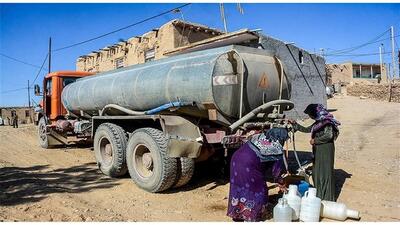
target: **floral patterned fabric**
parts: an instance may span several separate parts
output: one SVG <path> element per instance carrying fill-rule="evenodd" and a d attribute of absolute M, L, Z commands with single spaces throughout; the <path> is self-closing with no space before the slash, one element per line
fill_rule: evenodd
<path fill-rule="evenodd" d="M 265 171 L 271 169 L 273 177 L 277 179 L 280 175 L 282 171 L 282 160 L 274 161 L 261 162 L 254 151 L 250 147 L 248 142 L 234 153 L 231 160 L 230 171 L 230 186 L 227 215 L 236 220 L 255 221 L 259 221 L 263 220 L 263 216 L 268 203 L 268 191 L 266 181 Z"/>

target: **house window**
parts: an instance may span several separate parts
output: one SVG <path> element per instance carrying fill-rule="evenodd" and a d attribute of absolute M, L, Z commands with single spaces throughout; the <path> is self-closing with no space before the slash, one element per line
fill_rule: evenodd
<path fill-rule="evenodd" d="M 145 62 L 152 61 L 155 59 L 155 49 L 153 48 L 151 49 L 150 49 L 146 51 L 145 52 Z"/>
<path fill-rule="evenodd" d="M 25 117 L 30 117 L 30 110 L 26 110 L 25 113 Z"/>
<path fill-rule="evenodd" d="M 304 63 L 304 59 L 302 51 L 299 51 L 299 63 L 302 64 Z"/>
<path fill-rule="evenodd" d="M 123 58 L 119 58 L 115 60 L 115 65 L 116 69 L 124 67 L 124 63 Z"/>

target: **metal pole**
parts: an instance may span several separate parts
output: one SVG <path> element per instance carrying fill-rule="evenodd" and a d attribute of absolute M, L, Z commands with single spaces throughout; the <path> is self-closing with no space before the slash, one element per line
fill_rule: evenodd
<path fill-rule="evenodd" d="M 30 84 L 28 79 L 28 90 L 27 88 L 28 92 L 28 103 L 29 109 L 31 107 L 31 103 L 30 98 L 31 100 L 30 95 Z"/>
<path fill-rule="evenodd" d="M 324 60 L 326 60 L 325 57 L 325 52 L 324 54 L 325 49 L 324 48 L 320 48 L 320 54 Z"/>
<path fill-rule="evenodd" d="M 391 26 L 391 37 L 392 53 L 392 68 L 393 74 L 392 79 L 394 79 L 396 75 L 396 67 L 397 67 L 395 63 L 395 49 L 394 44 L 395 46 L 394 41 L 394 28 L 395 27 Z"/>
<path fill-rule="evenodd" d="M 388 84 L 389 92 L 389 97 L 388 101 L 391 102 L 391 89 L 392 91 L 391 81 L 389 77 L 389 86 Z M 389 75 L 390 73 L 391 64 L 389 62 L 388 67 Z"/>
<path fill-rule="evenodd" d="M 223 3 L 220 3 L 220 11 L 224 26 L 225 33 L 229 32 L 227 30 L 227 28 L 226 19 L 224 9 Z"/>
<path fill-rule="evenodd" d="M 382 48 L 383 44 L 381 44 L 381 46 L 379 48 L 380 64 L 380 68 L 381 78 L 383 78 L 383 71 L 382 56 Z M 387 75 L 386 78 L 387 80 Z"/>
<path fill-rule="evenodd" d="M 52 72 L 51 71 L 51 36 L 49 39 L 48 55 L 48 73 Z"/>
<path fill-rule="evenodd" d="M 373 75 L 373 67 L 371 63 L 370 68 L 370 78 L 373 79 L 374 78 Z"/>

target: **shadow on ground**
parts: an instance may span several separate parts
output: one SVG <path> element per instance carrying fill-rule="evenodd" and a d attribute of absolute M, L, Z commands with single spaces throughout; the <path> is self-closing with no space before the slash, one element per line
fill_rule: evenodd
<path fill-rule="evenodd" d="M 351 178 L 352 174 L 347 173 L 347 172 L 342 169 L 335 169 L 335 199 L 337 200 L 340 194 L 346 180 L 346 179 Z"/>
<path fill-rule="evenodd" d="M 211 159 L 207 161 L 196 163 L 195 172 L 190 182 L 186 185 L 182 187 L 178 188 L 170 189 L 162 193 L 170 194 L 182 191 L 190 191 L 207 185 L 212 184 L 207 190 L 211 190 L 221 185 L 226 185 L 229 181 L 229 159 L 232 154 L 226 158 L 219 156 L 214 159 Z M 311 152 L 307 151 L 297 151 L 298 156 L 301 163 L 311 162 L 313 157 Z M 289 151 L 289 157 L 288 162 L 290 171 L 295 172 L 299 167 L 296 161 L 293 151 Z"/>
<path fill-rule="evenodd" d="M 211 184 L 213 185 L 209 187 L 208 186 L 207 191 L 212 190 L 221 185 L 226 185 L 229 181 L 229 170 L 227 162 L 222 159 L 218 159 L 214 160 L 210 160 L 202 162 L 196 163 L 195 167 L 195 171 L 193 176 L 189 183 L 179 188 L 170 189 L 162 193 L 171 194 L 184 191 L 189 191 Z"/>
<path fill-rule="evenodd" d="M 312 163 L 313 159 L 313 155 L 311 151 L 312 150 L 307 151 L 297 150 L 297 155 L 302 166 L 306 166 L 311 163 Z M 289 150 L 288 163 L 289 170 L 290 172 L 295 174 L 298 169 L 299 169 L 299 165 L 298 164 L 293 150 Z"/>
<path fill-rule="evenodd" d="M 107 177 L 100 173 L 95 163 L 87 163 L 82 165 L 59 169 L 51 170 L 48 165 L 43 165 L 28 167 L 8 167 L 0 168 L 0 206 L 8 206 L 40 201 L 45 198 L 54 193 L 76 193 L 87 192 L 96 189 L 110 188 L 117 185 L 116 180 Z"/>

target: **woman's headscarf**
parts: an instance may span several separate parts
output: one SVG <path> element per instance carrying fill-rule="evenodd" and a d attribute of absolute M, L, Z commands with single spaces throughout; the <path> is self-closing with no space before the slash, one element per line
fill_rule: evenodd
<path fill-rule="evenodd" d="M 281 155 L 283 154 L 283 145 L 285 141 L 289 138 L 288 131 L 284 128 L 272 128 L 261 134 L 254 135 L 249 141 L 250 143 L 250 148 L 252 148 L 255 152 L 262 162 L 269 161 L 275 161 L 281 159 Z"/>
<path fill-rule="evenodd" d="M 341 125 L 339 121 L 336 120 L 332 114 L 328 112 L 326 108 L 321 104 L 309 104 L 305 110 L 303 112 L 309 115 L 316 121 L 313 126 L 311 130 L 312 136 L 313 138 L 315 135 L 315 133 L 324 127 L 329 124 L 331 124 L 337 134 L 339 131 L 338 126 Z"/>

